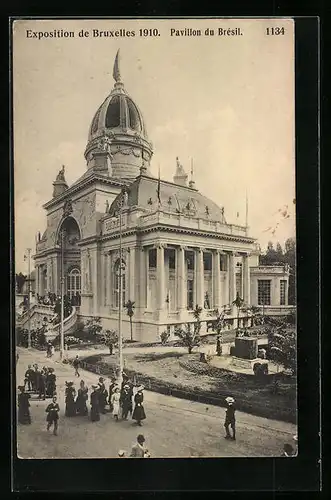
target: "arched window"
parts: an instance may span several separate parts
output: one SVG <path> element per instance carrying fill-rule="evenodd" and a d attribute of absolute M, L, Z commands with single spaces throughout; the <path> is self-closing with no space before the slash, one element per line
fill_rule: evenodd
<path fill-rule="evenodd" d="M 120 287 L 120 259 L 119 259 L 115 262 L 114 269 L 114 304 L 117 309 L 119 307 Z M 122 278 L 122 306 L 123 308 L 125 303 L 126 287 L 126 282 L 125 269 L 126 271 L 125 261 L 122 260 L 121 276 Z"/>
<path fill-rule="evenodd" d="M 75 295 L 76 297 L 77 291 L 80 295 L 81 291 L 81 276 L 80 269 L 76 268 L 72 268 L 68 274 L 68 295 L 71 300 Z"/>

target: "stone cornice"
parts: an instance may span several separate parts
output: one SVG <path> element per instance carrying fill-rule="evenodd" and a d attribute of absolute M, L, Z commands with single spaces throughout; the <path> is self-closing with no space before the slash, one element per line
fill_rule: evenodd
<path fill-rule="evenodd" d="M 94 173 L 82 180 L 76 184 L 68 188 L 64 193 L 57 197 L 52 199 L 44 204 L 43 207 L 45 209 L 51 208 L 57 204 L 63 202 L 67 198 L 80 191 L 86 187 L 92 184 L 99 182 L 112 185 L 117 187 L 121 187 L 127 183 L 125 181 L 121 182 L 110 177 L 101 176 Z"/>

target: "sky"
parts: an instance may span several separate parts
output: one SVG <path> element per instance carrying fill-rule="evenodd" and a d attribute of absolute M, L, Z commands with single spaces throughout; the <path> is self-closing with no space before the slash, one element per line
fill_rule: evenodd
<path fill-rule="evenodd" d="M 41 205 L 52 198 L 52 184 L 63 163 L 66 167 L 66 179 L 69 185 L 87 170 L 84 155 L 90 124 L 97 109 L 113 88 L 112 70 L 116 52 L 120 48 L 120 71 L 126 90 L 142 111 L 154 152 L 151 164 L 151 172 L 157 176 L 159 165 L 162 179 L 171 181 L 175 172 L 177 156 L 189 175 L 192 161 L 197 189 L 224 208 L 227 222 L 245 225 L 247 195 L 249 235 L 257 238 L 263 250 L 269 241 L 284 243 L 287 238 L 295 235 L 294 43 L 293 24 L 291 20 L 184 19 L 168 20 L 76 20 L 22 20 L 14 22 L 13 37 L 13 86 L 15 229 L 15 258 L 17 271 L 26 271 L 23 256 L 29 246 L 34 253 L 36 232 L 46 229 L 46 214 Z M 74 31 L 74 38 L 27 38 L 27 30 L 45 33 L 54 30 Z M 93 29 L 101 31 L 127 30 L 136 32 L 135 37 L 93 37 Z M 184 30 L 185 28 L 200 29 L 203 36 L 170 36 L 170 29 Z M 219 28 L 241 28 L 242 36 L 217 36 Z M 266 36 L 266 27 L 284 26 L 284 36 Z M 139 37 L 139 29 L 158 28 L 160 37 Z M 78 37 L 80 30 L 89 31 L 87 39 Z M 215 36 L 204 35 L 206 28 L 215 30 Z"/>

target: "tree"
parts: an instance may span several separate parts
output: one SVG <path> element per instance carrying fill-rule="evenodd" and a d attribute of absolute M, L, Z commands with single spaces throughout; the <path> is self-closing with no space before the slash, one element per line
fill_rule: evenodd
<path fill-rule="evenodd" d="M 287 330 L 282 328 L 278 328 L 270 337 L 270 350 L 275 361 L 283 364 L 284 368 L 291 370 L 293 375 L 296 373 L 296 338 L 295 331 L 291 329 Z"/>
<path fill-rule="evenodd" d="M 214 329 L 216 330 L 217 334 L 219 337 L 219 341 L 220 345 L 218 349 L 217 348 L 218 354 L 219 355 L 223 354 L 222 353 L 223 335 L 223 331 L 225 324 L 224 316 L 225 317 L 224 311 L 220 312 L 217 308 L 214 312 L 216 319 L 214 325 Z"/>
<path fill-rule="evenodd" d="M 239 322 L 240 310 L 241 308 L 244 304 L 244 300 L 241 298 L 240 297 L 238 291 L 237 294 L 236 299 L 231 303 L 236 306 L 238 310 L 238 314 L 237 329 L 239 329 Z"/>
<path fill-rule="evenodd" d="M 15 279 L 16 285 L 18 294 L 21 294 L 23 290 L 23 287 L 28 277 L 21 272 L 18 275 L 16 272 Z"/>
<path fill-rule="evenodd" d="M 90 336 L 94 337 L 102 331 L 102 328 L 101 321 L 100 317 L 95 317 L 93 318 L 92 318 L 87 321 L 85 326 L 87 331 Z"/>
<path fill-rule="evenodd" d="M 292 305 L 296 303 L 296 243 L 295 238 L 288 238 L 285 243 L 284 262 L 289 265 L 289 281 L 288 302 Z"/>
<path fill-rule="evenodd" d="M 134 311 L 135 305 L 134 307 L 135 302 L 130 300 L 129 299 L 125 305 L 124 305 L 127 311 L 127 315 L 129 316 L 130 322 L 130 331 L 131 341 L 133 341 L 132 322 L 132 318 L 134 315 Z"/>
<path fill-rule="evenodd" d="M 196 321 L 193 325 L 193 330 L 192 326 L 189 322 L 184 329 L 180 327 L 175 328 L 174 335 L 180 339 L 181 345 L 188 348 L 188 353 L 191 354 L 193 347 L 199 346 L 201 341 L 200 337 L 201 323 L 200 319 L 202 310 L 203 309 L 199 306 L 197 304 L 193 312 L 193 315 Z"/>
<path fill-rule="evenodd" d="M 114 330 L 106 330 L 103 334 L 103 341 L 105 345 L 109 348 L 110 355 L 114 354 L 113 353 L 113 348 L 118 342 L 118 335 L 116 331 Z"/>

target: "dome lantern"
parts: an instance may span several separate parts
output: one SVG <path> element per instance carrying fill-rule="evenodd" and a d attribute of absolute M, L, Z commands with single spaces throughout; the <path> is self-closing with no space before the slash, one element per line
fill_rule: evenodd
<path fill-rule="evenodd" d="M 94 154 L 98 149 L 98 145 L 101 137 L 108 137 L 109 141 L 109 153 L 111 165 L 111 176 L 118 179 L 132 179 L 138 176 L 140 172 L 140 167 L 143 161 L 148 169 L 153 152 L 151 143 L 149 142 L 143 116 L 139 108 L 126 91 L 123 84 L 120 71 L 120 52 L 118 51 L 115 58 L 113 70 L 113 76 L 115 83 L 111 92 L 98 109 L 93 119 L 90 127 L 87 146 L 85 152 L 85 156 L 88 168 L 94 168 Z"/>

